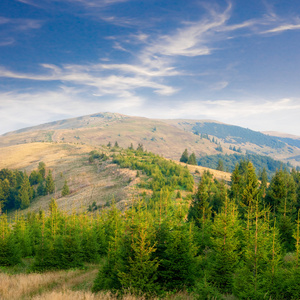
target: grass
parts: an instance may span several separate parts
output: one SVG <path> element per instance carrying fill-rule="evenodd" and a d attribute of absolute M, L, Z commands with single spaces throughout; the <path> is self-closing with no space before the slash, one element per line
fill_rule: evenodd
<path fill-rule="evenodd" d="M 126 292 L 123 296 L 108 292 L 103 292 L 95 294 L 91 292 L 92 286 L 101 265 L 105 261 L 102 261 L 98 264 L 89 264 L 83 269 L 78 269 L 66 271 L 57 271 L 41 273 L 27 273 L 31 260 L 25 260 L 25 264 L 13 267 L 0 268 L 0 300 L 7 300 L 29 299 L 40 300 L 58 300 L 62 299 L 67 300 L 79 300 L 83 299 L 88 300 L 100 299 L 107 300 L 135 300 L 142 299 L 156 300 L 160 299 L 173 300 L 185 300 L 194 299 L 192 295 L 185 292 L 171 293 L 162 298 L 152 297 L 154 298 L 147 298 L 142 295 L 136 296 Z"/>
<path fill-rule="evenodd" d="M 27 209 L 20 211 L 25 214 L 30 211 L 48 210 L 51 197 L 56 198 L 59 209 L 71 212 L 74 211 L 85 211 L 94 202 L 100 207 L 113 200 L 117 202 L 130 198 L 133 191 L 134 179 L 129 185 L 129 178 L 135 178 L 136 172 L 129 170 L 121 169 L 110 161 L 90 164 L 88 160 L 90 150 L 109 151 L 105 148 L 88 146 L 86 145 L 56 143 L 32 143 L 30 144 L 18 145 L 2 148 L 0 148 L 0 169 L 5 168 L 25 170 L 29 174 L 32 170 L 37 168 L 39 162 L 44 161 L 47 168 L 52 170 L 55 182 L 56 190 L 54 194 L 36 198 Z M 61 197 L 61 191 L 66 179 L 71 192 L 69 196 Z M 10 217 L 13 217 L 14 213 L 10 213 Z"/>

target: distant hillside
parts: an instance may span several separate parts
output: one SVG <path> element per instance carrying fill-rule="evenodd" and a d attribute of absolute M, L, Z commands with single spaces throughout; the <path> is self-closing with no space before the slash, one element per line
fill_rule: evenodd
<path fill-rule="evenodd" d="M 229 125 L 214 123 L 209 123 L 205 122 L 203 123 L 196 123 L 192 129 L 194 133 L 199 134 L 199 133 L 211 135 L 224 140 L 224 142 L 236 144 L 251 143 L 260 146 L 266 146 L 270 147 L 274 149 L 282 149 L 285 145 L 284 143 L 278 140 L 278 138 L 268 136 L 259 132 L 237 126 Z"/>
<path fill-rule="evenodd" d="M 52 122 L 7 133 L 0 137 L 0 147 L 7 147 L 15 145 L 39 142 L 68 143 L 95 146 L 99 146 L 117 142 L 121 147 L 126 148 L 132 143 L 135 149 L 140 143 L 149 151 L 178 161 L 185 148 L 190 153 L 194 152 L 197 158 L 209 155 L 226 154 L 235 154 L 234 149 L 240 149 L 242 153 L 250 153 L 269 156 L 285 163 L 290 162 L 295 166 L 300 166 L 298 158 L 300 154 L 300 142 L 288 136 L 275 137 L 237 126 L 230 125 L 211 120 L 170 120 L 128 116 L 116 113 L 105 112 Z"/>
<path fill-rule="evenodd" d="M 135 148 L 140 144 L 143 144 L 144 148 L 154 153 L 163 155 L 164 157 L 179 160 L 183 149 L 187 148 L 190 152 L 194 152 L 201 156 L 219 153 L 216 149 L 217 145 L 208 140 L 195 135 L 191 132 L 187 132 L 177 127 L 173 126 L 161 121 L 139 117 L 131 117 L 118 114 L 104 113 L 90 115 L 66 120 L 62 120 L 20 130 L 8 133 L 0 137 L 0 148 L 15 145 L 37 142 L 75 143 L 96 146 L 107 145 L 109 142 L 113 144 L 117 141 L 120 146 L 126 148 L 132 143 Z M 230 153 L 230 149 L 224 149 L 224 153 Z"/>
<path fill-rule="evenodd" d="M 231 173 L 234 169 L 236 164 L 243 160 L 251 161 L 256 169 L 257 175 L 264 168 L 266 169 L 269 179 L 273 176 L 277 169 L 283 168 L 290 169 L 291 165 L 290 164 L 286 164 L 280 161 L 275 160 L 267 156 L 263 156 L 254 154 L 248 154 L 244 155 L 240 154 L 235 154 L 227 155 L 217 154 L 219 155 L 214 155 L 203 157 L 198 160 L 198 164 L 201 166 L 216 169 L 218 165 L 219 160 L 223 161 L 224 169 Z"/>

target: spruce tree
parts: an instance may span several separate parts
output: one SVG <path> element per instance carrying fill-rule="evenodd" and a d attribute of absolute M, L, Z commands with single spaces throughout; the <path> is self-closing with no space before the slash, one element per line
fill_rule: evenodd
<path fill-rule="evenodd" d="M 46 166 L 44 162 L 40 162 L 38 166 L 38 171 L 42 178 L 43 179 L 45 179 L 46 169 L 45 170 Z"/>
<path fill-rule="evenodd" d="M 217 168 L 216 169 L 216 170 L 223 171 L 224 171 L 224 165 L 222 160 L 220 159 L 219 159 Z"/>
<path fill-rule="evenodd" d="M 69 185 L 68 187 L 67 180 L 65 180 L 64 185 L 62 191 L 62 195 L 63 197 L 70 194 Z"/>
<path fill-rule="evenodd" d="M 196 157 L 194 153 L 193 153 L 189 156 L 188 161 L 187 163 L 191 165 L 197 165 Z"/>
<path fill-rule="evenodd" d="M 47 194 L 51 194 L 54 193 L 55 189 L 54 179 L 53 181 L 53 179 L 51 170 L 50 169 L 46 178 L 46 188 L 45 186 Z"/>
<path fill-rule="evenodd" d="M 29 179 L 26 173 L 24 173 L 23 180 L 21 187 L 18 194 L 19 207 L 22 209 L 29 207 L 31 198 L 32 198 L 32 189 L 30 185 Z"/>
<path fill-rule="evenodd" d="M 187 149 L 186 148 L 182 154 L 181 159 L 180 157 L 180 162 L 187 163 L 189 159 L 189 157 Z"/>
<path fill-rule="evenodd" d="M 213 262 L 209 271 L 209 280 L 223 293 L 232 293 L 233 275 L 239 261 L 239 252 L 240 248 L 239 241 L 240 223 L 238 217 L 237 206 L 232 200 L 228 200 L 227 196 L 225 196 L 224 205 L 220 212 L 215 217 L 212 227 L 212 247 L 213 251 L 212 258 Z"/>
<path fill-rule="evenodd" d="M 37 189 L 37 194 L 40 196 L 45 196 L 47 193 L 44 182 L 42 181 L 41 181 L 38 186 Z"/>

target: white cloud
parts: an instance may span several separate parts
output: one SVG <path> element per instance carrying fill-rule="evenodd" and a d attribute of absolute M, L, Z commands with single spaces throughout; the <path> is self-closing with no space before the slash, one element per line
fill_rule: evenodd
<path fill-rule="evenodd" d="M 299 30 L 300 28 L 300 24 L 283 24 L 285 25 L 281 25 L 271 29 L 261 32 L 263 33 L 279 33 L 290 30 Z"/>
<path fill-rule="evenodd" d="M 29 74 L 14 72 L 2 67 L 0 70 L 0 77 L 41 81 L 60 81 L 78 85 L 82 85 L 96 89 L 97 93 L 104 94 L 122 95 L 125 92 L 132 92 L 140 88 L 148 88 L 153 89 L 155 93 L 163 95 L 170 95 L 175 93 L 177 89 L 154 80 L 158 77 L 173 76 L 178 74 L 173 68 L 167 67 L 160 69 L 150 69 L 152 68 L 125 64 L 107 64 L 85 65 L 66 65 L 61 68 L 51 64 L 41 64 L 42 67 L 50 71 L 42 74 Z M 107 74 L 110 71 L 114 71 L 113 73 Z"/>

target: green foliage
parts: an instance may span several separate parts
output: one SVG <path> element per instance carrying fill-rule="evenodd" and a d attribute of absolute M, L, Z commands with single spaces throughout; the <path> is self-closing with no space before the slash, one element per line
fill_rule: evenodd
<path fill-rule="evenodd" d="M 265 167 L 269 180 L 273 176 L 277 169 L 284 168 L 289 169 L 289 167 L 285 164 L 280 161 L 277 161 L 269 157 L 255 154 L 248 154 L 250 153 L 244 155 L 240 154 L 232 154 L 228 155 L 220 154 L 214 155 L 204 156 L 198 159 L 198 165 L 214 169 L 217 169 L 219 160 L 223 161 L 224 170 L 228 169 L 232 173 L 236 164 L 242 160 L 251 161 L 257 171 L 257 175 L 261 169 Z"/>
<path fill-rule="evenodd" d="M 46 192 L 47 194 L 51 194 L 54 193 L 55 189 L 54 179 L 53 181 L 53 179 L 51 170 L 50 169 L 46 178 L 46 186 L 45 184 Z"/>
<path fill-rule="evenodd" d="M 113 162 L 118 164 L 124 168 L 130 168 L 130 169 L 143 171 L 145 174 L 151 178 L 144 186 L 151 189 L 156 192 L 158 192 L 164 188 L 168 189 L 171 192 L 177 188 L 184 189 L 189 191 L 193 191 L 194 181 L 192 176 L 187 169 L 170 161 L 168 161 L 161 157 L 157 155 L 150 153 L 142 152 L 138 150 L 134 151 L 130 150 L 126 150 L 124 154 L 120 154 L 114 157 Z M 155 198 L 155 192 L 153 197 Z"/>
<path fill-rule="evenodd" d="M 182 154 L 181 159 L 180 157 L 180 162 L 187 163 L 189 159 L 189 157 L 187 149 L 186 148 Z"/>
<path fill-rule="evenodd" d="M 196 157 L 194 153 L 193 153 L 189 156 L 188 161 L 187 163 L 191 165 L 197 165 Z"/>
<path fill-rule="evenodd" d="M 218 290 L 224 293 L 232 291 L 232 287 L 233 275 L 239 261 L 239 250 L 240 248 L 238 236 L 240 229 L 240 223 L 238 218 L 237 207 L 234 202 L 227 199 L 226 197 L 224 205 L 220 212 L 215 216 L 213 225 L 212 226 L 212 247 L 214 250 L 212 257 L 213 262 L 209 271 L 209 280 L 214 283 Z"/>
<path fill-rule="evenodd" d="M 226 141 L 228 138 L 228 142 L 231 142 L 232 139 L 234 139 L 239 143 L 245 143 L 249 142 L 255 144 L 259 146 L 267 146 L 275 149 L 279 149 L 283 148 L 285 144 L 278 139 L 279 138 L 269 136 L 264 134 L 237 126 L 216 123 L 206 122 L 201 123 L 197 123 L 192 129 L 193 131 L 197 131 L 202 134 L 211 135 L 217 137 Z"/>
<path fill-rule="evenodd" d="M 90 163 L 94 162 L 95 159 L 102 160 L 100 161 L 104 161 L 108 160 L 108 156 L 104 153 L 99 153 L 98 151 L 94 150 L 90 152 L 89 155 L 89 161 Z"/>
<path fill-rule="evenodd" d="M 67 180 L 65 180 L 64 185 L 62 191 L 62 195 L 63 197 L 69 195 L 70 193 L 69 187 L 67 183 Z"/>
<path fill-rule="evenodd" d="M 26 216 L 17 215 L 10 223 L 5 215 L 0 216 L 0 266 L 14 265 L 20 263 L 20 259 L 30 256 L 34 257 L 31 270 L 39 271 L 80 268 L 86 263 L 97 263 L 103 257 L 105 261 L 94 282 L 93 291 L 109 290 L 120 295 L 129 291 L 137 295 L 143 293 L 148 297 L 154 295 L 161 296 L 181 290 L 193 291 L 194 299 L 223 299 L 230 296 L 239 299 L 299 299 L 300 261 L 300 244 L 299 197 L 300 175 L 294 170 L 290 173 L 279 169 L 267 188 L 265 171 L 261 173 L 261 183 L 258 182 L 254 167 L 250 162 L 244 160 L 237 164 L 232 175 L 232 183 L 229 190 L 226 184 L 215 179 L 211 173 L 203 172 L 196 193 L 192 195 L 185 192 L 195 183 L 188 169 L 151 153 L 131 149 L 119 150 L 113 161 L 121 166 L 143 173 L 143 186 L 152 190 L 152 198 L 145 197 L 141 200 L 134 200 L 121 212 L 114 203 L 108 208 L 99 209 L 95 202 L 89 207 L 88 212 L 70 215 L 59 210 L 55 199 L 51 198 L 48 212 L 30 213 Z M 3 203 L 9 203 L 12 191 L 16 196 L 30 182 L 26 174 L 18 171 L 0 170 L 0 195 Z M 39 186 L 46 182 L 40 181 Z"/>
<path fill-rule="evenodd" d="M 224 171 L 224 164 L 222 160 L 220 159 L 219 158 L 218 164 L 216 170 L 223 171 Z"/>
<path fill-rule="evenodd" d="M 18 248 L 17 247 L 15 237 L 13 233 L 7 220 L 7 217 L 4 213 L 0 218 L 0 266 L 12 266 L 17 264 L 20 263 L 20 253 Z"/>

